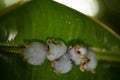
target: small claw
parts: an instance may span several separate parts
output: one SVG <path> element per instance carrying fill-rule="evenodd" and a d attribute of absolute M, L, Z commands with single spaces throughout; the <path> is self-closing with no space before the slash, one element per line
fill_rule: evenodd
<path fill-rule="evenodd" d="M 48 51 L 48 55 L 51 55 L 51 53 L 49 49 Z"/>
<path fill-rule="evenodd" d="M 58 71 L 54 69 L 54 71 L 57 75 L 58 74 L 60 73 Z"/>
<path fill-rule="evenodd" d="M 95 74 L 97 72 L 94 70 L 95 69 L 91 70 L 91 73 Z"/>
<path fill-rule="evenodd" d="M 71 45 L 67 48 L 70 49 L 74 47 Z"/>
<path fill-rule="evenodd" d="M 51 61 L 51 67 L 54 67 L 54 64 L 58 62 L 60 60 L 58 59 Z"/>
<path fill-rule="evenodd" d="M 52 62 L 51 63 L 51 67 L 54 68 L 54 63 L 55 65 L 54 61 Z"/>
<path fill-rule="evenodd" d="M 88 63 L 92 60 L 88 58 L 87 60 L 87 64 Z"/>
<path fill-rule="evenodd" d="M 81 64 L 81 66 L 83 66 L 89 63 L 90 61 L 90 59 L 86 58 L 84 59 L 82 59 Z"/>
<path fill-rule="evenodd" d="M 74 64 L 74 61 L 70 59 L 70 63 L 73 64 Z"/>
<path fill-rule="evenodd" d="M 23 57 L 24 62 L 25 61 L 28 61 L 28 57 Z"/>

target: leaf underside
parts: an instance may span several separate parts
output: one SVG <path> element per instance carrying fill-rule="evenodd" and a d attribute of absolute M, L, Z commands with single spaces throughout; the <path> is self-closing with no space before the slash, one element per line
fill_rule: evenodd
<path fill-rule="evenodd" d="M 4 42 L 5 41 L 7 40 L 10 30 L 17 30 L 18 34 L 14 40 L 20 42 L 24 41 L 39 40 L 45 43 L 45 42 L 48 38 L 52 37 L 63 40 L 67 45 L 68 47 L 69 45 L 82 44 L 88 45 L 91 47 L 95 47 L 106 50 L 110 53 L 101 53 L 97 52 L 97 57 L 102 60 L 106 60 L 111 61 L 112 59 L 116 61 L 120 61 L 119 57 L 120 53 L 120 39 L 117 37 L 112 33 L 101 25 L 97 23 L 88 17 L 72 9 L 57 3 L 50 0 L 33 0 L 23 5 L 16 9 L 2 16 L 0 16 L 0 40 Z M 115 73 L 117 72 L 118 66 L 119 63 L 114 64 L 110 62 L 105 62 L 99 61 L 99 65 L 97 69 L 97 73 L 94 75 L 89 72 L 85 72 L 83 73 L 79 71 L 77 66 L 73 66 L 73 67 L 72 71 L 68 73 L 63 75 L 55 74 L 51 68 L 50 67 L 50 63 L 46 60 L 44 64 L 41 66 L 33 66 L 26 63 L 28 62 L 23 61 L 22 57 L 20 56 L 7 53 L 1 53 L 0 58 L 0 62 L 2 65 L 1 67 L 3 74 L 2 78 L 6 80 L 13 77 L 13 80 L 57 80 L 79 80 L 77 79 L 94 80 L 97 76 L 97 80 L 109 79 L 110 78 L 111 80 L 115 78 L 111 71 L 116 70 Z M 108 65 L 107 69 L 105 66 L 108 64 Z M 113 65 L 117 65 L 117 69 L 116 66 L 111 66 Z M 105 73 L 106 77 L 102 77 L 104 76 Z M 10 77 L 8 75 L 11 73 Z M 4 77 L 7 75 L 9 77 Z M 74 76 L 76 77 L 71 77 Z"/>

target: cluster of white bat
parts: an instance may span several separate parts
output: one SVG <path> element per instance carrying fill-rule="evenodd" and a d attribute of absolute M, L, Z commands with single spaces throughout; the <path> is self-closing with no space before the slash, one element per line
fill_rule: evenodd
<path fill-rule="evenodd" d="M 89 48 L 85 47 L 81 47 L 80 45 L 76 45 L 68 48 L 63 41 L 59 40 L 52 39 L 48 39 L 45 46 L 43 43 L 39 42 L 33 42 L 30 46 L 25 49 L 24 48 L 23 55 L 27 60 L 27 62 L 33 65 L 41 65 L 44 61 L 46 58 L 47 56 L 47 58 L 51 63 L 51 65 L 55 72 L 60 73 L 65 73 L 69 72 L 72 68 L 73 64 L 74 64 L 78 65 L 81 71 L 92 71 L 90 72 L 95 73 L 95 70 L 97 65 L 97 61 L 95 53 Z"/>

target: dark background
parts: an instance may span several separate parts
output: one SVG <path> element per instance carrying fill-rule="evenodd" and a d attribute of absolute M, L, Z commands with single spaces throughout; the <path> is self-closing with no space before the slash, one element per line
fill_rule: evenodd
<path fill-rule="evenodd" d="M 98 0 L 100 7 L 100 11 L 97 16 L 98 19 L 110 27 L 116 32 L 120 35 L 120 0 Z"/>

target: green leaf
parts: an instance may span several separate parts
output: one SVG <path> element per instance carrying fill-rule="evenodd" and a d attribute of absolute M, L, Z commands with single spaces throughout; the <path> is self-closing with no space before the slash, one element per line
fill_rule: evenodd
<path fill-rule="evenodd" d="M 97 55 L 98 59 L 111 61 L 112 60 L 116 61 L 120 61 L 118 57 L 120 54 L 120 37 L 113 31 L 103 24 L 96 20 L 76 11 L 72 9 L 62 5 L 50 0 L 33 0 L 23 5 L 9 13 L 2 16 L 0 16 L 0 38 L 1 42 L 3 42 L 7 40 L 9 36 L 14 30 L 18 33 L 15 39 L 16 42 L 30 41 L 33 40 L 39 40 L 45 43 L 46 40 L 51 37 L 57 38 L 63 40 L 68 46 L 72 44 L 72 45 L 79 44 L 89 45 L 91 47 L 97 52 Z M 96 79 L 97 76 L 98 80 L 102 80 L 104 79 L 103 75 L 101 75 L 102 77 L 99 76 L 99 72 L 100 70 L 101 74 L 105 72 L 101 69 L 105 69 L 106 73 L 107 73 L 111 72 L 102 65 L 106 65 L 106 62 L 102 63 L 101 61 L 97 69 L 98 73 L 94 75 L 88 72 L 82 73 L 78 70 L 78 67 L 74 66 L 73 70 L 70 73 L 62 75 L 56 75 L 50 67 L 50 63 L 47 61 L 41 66 L 33 66 L 28 64 L 24 61 L 22 57 L 16 54 L 11 54 L 11 52 L 5 53 L 7 52 L 1 52 L 0 59 L 2 65 L 7 66 L 4 68 L 3 75 L 4 75 L 2 78 L 8 79 L 13 77 L 14 79 L 12 80 L 55 80 L 74 80 L 83 79 L 88 80 L 92 80 Z M 113 74 L 106 74 L 107 77 L 105 79 L 113 78 L 111 75 Z M 114 63 L 110 63 L 111 66 Z M 12 72 L 10 76 L 9 72 Z M 6 74 L 9 77 L 5 77 Z"/>
<path fill-rule="evenodd" d="M 96 21 L 78 12 L 60 4 L 57 3 L 50 0 L 44 0 L 46 1 L 40 0 L 42 1 L 34 0 L 24 5 L 10 13 L 5 15 L 0 18 L 0 23 L 1 21 L 0 27 L 6 29 L 0 34 L 5 34 L 5 31 L 9 33 L 9 29 L 16 29 L 18 32 L 18 36 L 17 34 L 16 40 L 21 41 L 26 39 L 30 40 L 31 39 L 37 39 L 45 41 L 47 38 L 52 37 L 59 38 L 63 40 L 68 44 L 70 42 L 71 44 L 73 40 L 73 42 L 79 42 L 77 43 L 83 42 L 86 44 L 96 47 L 106 49 L 115 53 L 119 53 L 120 47 L 120 38 L 113 32 L 106 28 L 109 28 L 105 26 L 100 24 Z M 5 38 L 7 38 L 6 35 Z M 2 32 L 2 29 L 1 30 Z"/>
<path fill-rule="evenodd" d="M 106 50 L 106 53 L 112 53 L 108 55 L 117 54 L 119 54 L 119 50 L 120 46 L 119 47 L 120 41 L 120 40 L 119 36 L 106 26 L 93 18 L 88 17 L 78 12 L 60 4 L 48 0 L 47 3 L 44 1 L 32 1 L 25 5 L 24 5 L 10 13 L 5 15 L 1 17 L 1 25 L 0 23 L 1 29 L 1 40 L 6 40 L 8 37 L 12 32 L 9 32 L 13 29 L 18 31 L 18 34 L 16 38 L 16 41 L 33 40 L 42 40 L 44 43 L 46 39 L 50 37 L 53 37 L 61 39 L 66 42 L 66 44 L 70 45 L 79 44 L 84 44 L 99 48 L 102 53 L 102 49 Z M 95 51 L 97 51 L 96 48 Z M 99 56 L 98 57 L 99 59 Z"/>

